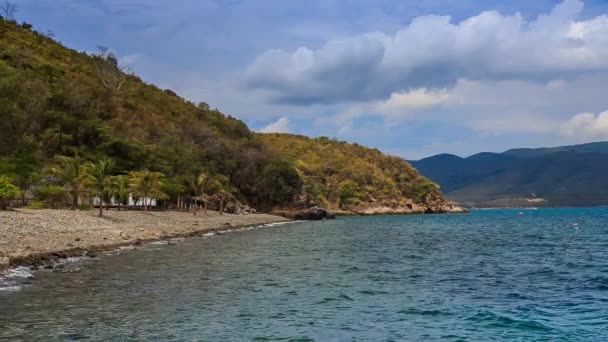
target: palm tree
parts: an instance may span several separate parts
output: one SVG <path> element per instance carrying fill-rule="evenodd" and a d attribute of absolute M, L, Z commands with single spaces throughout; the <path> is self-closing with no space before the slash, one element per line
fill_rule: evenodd
<path fill-rule="evenodd" d="M 99 199 L 99 217 L 103 217 L 103 211 L 104 199 L 109 196 L 112 185 L 112 181 L 111 172 L 115 165 L 114 160 L 105 157 L 94 164 L 88 163 L 88 180 L 91 188 L 95 193 Z"/>
<path fill-rule="evenodd" d="M 61 156 L 56 157 L 57 164 L 49 170 L 51 173 L 58 177 L 72 197 L 72 211 L 78 208 L 78 201 L 80 194 L 86 190 L 88 173 L 87 166 L 81 158 L 77 154 L 75 157 Z"/>
<path fill-rule="evenodd" d="M 190 181 L 190 186 L 194 191 L 194 198 L 198 198 L 200 194 L 204 204 L 204 214 L 207 215 L 207 203 L 205 191 L 208 185 L 210 178 L 205 171 L 201 171 L 201 172 L 193 177 Z M 196 208 L 193 208 L 192 211 L 195 216 L 196 214 Z"/>
<path fill-rule="evenodd" d="M 153 197 L 157 199 L 165 198 L 167 196 L 161 191 L 163 174 L 158 172 L 152 172 L 148 170 L 141 171 L 129 172 L 130 183 L 131 191 L 139 197 L 143 197 L 144 212 L 148 212 L 148 205 L 147 200 Z"/>
<path fill-rule="evenodd" d="M 233 197 L 232 193 L 236 191 L 236 189 L 230 182 L 228 177 L 223 175 L 219 175 L 215 177 L 213 187 L 215 190 L 215 195 L 218 199 L 220 203 L 219 204 L 219 211 L 220 215 L 223 215 L 224 203 L 228 200 Z"/>
<path fill-rule="evenodd" d="M 112 195 L 118 203 L 118 210 L 120 211 L 122 205 L 128 204 L 129 197 L 131 193 L 129 182 L 129 178 L 123 174 L 119 176 L 114 176 L 111 183 L 112 188 L 111 189 L 111 193 Z"/>

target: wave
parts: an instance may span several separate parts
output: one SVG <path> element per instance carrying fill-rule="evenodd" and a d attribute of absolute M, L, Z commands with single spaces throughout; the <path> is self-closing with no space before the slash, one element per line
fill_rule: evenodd
<path fill-rule="evenodd" d="M 0 273 L 0 291 L 13 292 L 18 291 L 22 289 L 22 284 L 25 280 L 33 277 L 33 272 L 30 268 L 26 267 L 19 267 L 11 269 L 4 272 Z"/>
<path fill-rule="evenodd" d="M 453 313 L 446 311 L 438 310 L 436 309 L 432 310 L 413 308 L 407 308 L 409 309 L 404 309 L 397 312 L 400 314 L 412 315 L 427 316 L 443 316 L 450 315 Z"/>
<path fill-rule="evenodd" d="M 478 312 L 475 314 L 466 318 L 469 321 L 481 324 L 491 328 L 508 329 L 528 330 L 543 331 L 550 331 L 554 329 L 539 322 L 532 320 L 518 319 L 492 312 L 493 311 L 484 310 Z"/>

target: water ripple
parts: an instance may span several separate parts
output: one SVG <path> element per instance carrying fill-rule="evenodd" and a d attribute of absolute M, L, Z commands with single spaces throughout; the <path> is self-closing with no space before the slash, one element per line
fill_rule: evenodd
<path fill-rule="evenodd" d="M 608 209 L 541 209 L 520 217 L 510 210 L 483 210 L 470 215 L 361 217 L 271 227 L 215 236 L 211 239 L 187 239 L 170 246 L 160 244 L 101 257 L 92 262 L 66 264 L 64 269 L 34 273 L 24 268 L 0 279 L 0 340 L 180 341 L 199 340 L 224 341 L 389 341 L 422 340 L 472 341 L 482 340 L 553 341 L 604 341 L 608 335 L 608 238 L 605 224 L 608 220 Z"/>

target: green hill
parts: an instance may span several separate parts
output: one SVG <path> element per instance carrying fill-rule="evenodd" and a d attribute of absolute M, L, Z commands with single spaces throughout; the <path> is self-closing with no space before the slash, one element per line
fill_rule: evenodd
<path fill-rule="evenodd" d="M 24 198 L 36 193 L 43 186 L 61 185 L 57 179 L 49 176 L 48 169 L 56 163 L 58 156 L 81 157 L 91 162 L 110 157 L 115 163 L 112 173 L 118 175 L 140 170 L 148 170 L 163 173 L 163 190 L 168 196 L 167 205 L 179 205 L 180 200 L 197 194 L 188 184 L 201 171 L 219 179 L 225 188 L 231 190 L 240 201 L 261 208 L 277 206 L 300 206 L 313 203 L 330 206 L 344 206 L 389 198 L 423 203 L 430 192 L 441 198 L 436 186 L 422 177 L 403 160 L 383 155 L 378 151 L 322 139 L 308 140 L 302 137 L 283 137 L 305 145 L 319 154 L 304 154 L 300 159 L 306 162 L 306 168 L 299 164 L 290 149 L 280 147 L 281 143 L 253 132 L 241 121 L 226 115 L 204 103 L 195 104 L 180 97 L 170 90 L 164 90 L 143 81 L 135 75 L 124 73 L 115 56 L 105 51 L 98 55 L 92 55 L 67 48 L 44 34 L 38 33 L 29 25 L 0 19 L 0 138 L 0 175 L 7 175 L 23 190 Z M 301 196 L 308 196 L 315 200 L 301 201 Z"/>
<path fill-rule="evenodd" d="M 28 178 L 39 178 L 43 168 L 51 163 L 56 155 L 80 155 L 92 160 L 108 156 L 116 161 L 115 173 L 124 173 L 131 170 L 148 169 L 160 172 L 173 179 L 206 169 L 213 173 L 227 175 L 239 191 L 239 195 L 250 202 L 263 203 L 266 199 L 257 197 L 257 176 L 264 166 L 273 161 L 253 132 L 241 121 L 209 108 L 205 103 L 195 104 L 181 98 L 169 90 L 163 90 L 144 82 L 135 75 L 127 75 L 119 91 L 110 92 L 102 83 L 97 69 L 100 62 L 111 68 L 113 60 L 101 61 L 96 57 L 64 47 L 52 39 L 34 31 L 29 25 L 0 20 L 0 140 L 0 172 L 14 175 L 22 187 L 29 187 Z"/>
<path fill-rule="evenodd" d="M 595 206 L 608 205 L 608 142 L 598 142 L 589 144 L 537 149 L 515 149 L 500 153 L 482 153 L 466 158 L 454 156 L 438 155 L 411 163 L 431 179 L 439 183 L 448 198 L 463 203 L 480 206 Z"/>
<path fill-rule="evenodd" d="M 318 205 L 334 209 L 343 208 L 357 208 L 386 206 L 396 208 L 416 204 L 425 206 L 435 199 L 443 200 L 436 184 L 423 177 L 403 159 L 385 154 L 380 151 L 323 137 L 314 139 L 303 136 L 286 134 L 262 134 L 262 139 L 270 149 L 285 157 L 296 169 L 303 183 L 300 200 L 308 205 Z"/>

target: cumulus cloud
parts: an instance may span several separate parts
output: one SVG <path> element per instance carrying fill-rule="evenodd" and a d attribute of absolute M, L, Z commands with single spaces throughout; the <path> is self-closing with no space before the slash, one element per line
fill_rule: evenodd
<path fill-rule="evenodd" d="M 562 131 L 565 135 L 573 137 L 579 140 L 600 139 L 608 139 L 608 111 L 605 111 L 598 114 L 590 113 L 579 113 L 563 124 Z"/>
<path fill-rule="evenodd" d="M 374 106 L 379 113 L 386 114 L 393 116 L 401 116 L 408 113 L 411 110 L 421 109 L 435 106 L 447 102 L 449 98 L 449 93 L 446 89 L 435 91 L 424 88 L 422 88 L 404 92 L 396 92 L 391 94 L 387 100 L 380 101 Z"/>
<path fill-rule="evenodd" d="M 460 79 L 479 80 L 494 80 L 507 79 L 539 82 L 546 84 L 552 80 L 589 72 L 608 70 L 608 16 L 603 15 L 584 20 L 577 20 L 584 6 L 580 0 L 565 0 L 550 12 L 528 21 L 519 14 L 505 15 L 495 11 L 487 11 L 457 23 L 452 22 L 451 17 L 434 15 L 417 17 L 407 26 L 392 35 L 376 32 L 328 42 L 318 49 L 301 47 L 291 52 L 283 50 L 271 50 L 259 55 L 246 71 L 246 85 L 252 89 L 263 89 L 271 92 L 271 99 L 274 103 L 311 104 L 387 99 L 393 94 L 421 88 L 435 89 L 450 88 Z M 560 84 L 550 83 L 551 88 Z"/>
<path fill-rule="evenodd" d="M 290 122 L 288 118 L 286 117 L 281 117 L 276 121 L 264 127 L 259 130 L 261 133 L 289 133 L 290 131 Z"/>

